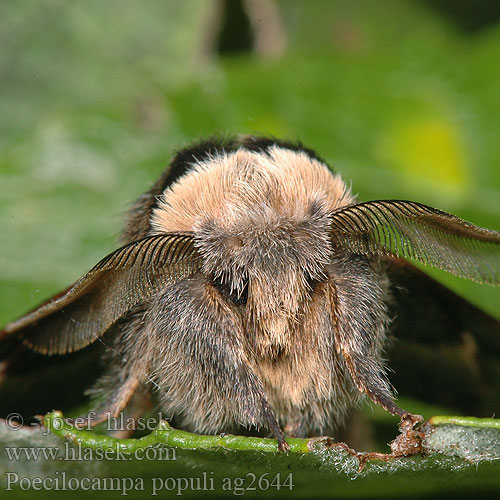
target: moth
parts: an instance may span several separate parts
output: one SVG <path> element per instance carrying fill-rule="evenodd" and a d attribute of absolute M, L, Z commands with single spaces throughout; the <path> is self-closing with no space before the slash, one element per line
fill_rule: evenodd
<path fill-rule="evenodd" d="M 140 403 L 148 391 L 154 393 L 165 415 L 175 415 L 182 428 L 199 432 L 216 433 L 241 427 L 265 428 L 277 439 L 279 450 L 287 450 L 286 436 L 302 437 L 337 427 L 364 395 L 389 412 L 404 417 L 409 413 L 397 406 L 384 361 L 393 286 L 390 278 L 416 280 L 422 277 L 405 260 L 415 260 L 482 283 L 500 285 L 500 232 L 484 229 L 440 210 L 413 201 L 397 200 L 358 201 L 344 181 L 314 152 L 300 144 L 262 137 L 244 136 L 236 138 L 204 140 L 178 152 L 156 184 L 139 198 L 127 216 L 122 246 L 104 258 L 76 283 L 26 315 L 5 326 L 0 338 L 44 355 L 64 355 L 84 349 L 99 340 L 107 346 L 104 356 L 106 370 L 91 391 L 98 403 L 88 421 L 93 425 Z"/>

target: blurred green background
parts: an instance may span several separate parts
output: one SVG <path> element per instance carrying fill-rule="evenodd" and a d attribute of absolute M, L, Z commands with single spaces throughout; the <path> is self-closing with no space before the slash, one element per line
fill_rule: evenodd
<path fill-rule="evenodd" d="M 487 227 L 500 231 L 500 11 L 498 2 L 379 0 L 280 0 L 180 0 L 139 2 L 128 0 L 72 2 L 19 0 L 1 4 L 0 54 L 0 325 L 5 324 L 78 278 L 104 255 L 116 248 L 123 214 L 137 196 L 149 188 L 168 162 L 173 151 L 199 137 L 215 134 L 256 133 L 303 141 L 342 174 L 362 200 L 386 198 L 411 199 L 435 206 Z M 500 319 L 500 290 L 439 274 L 440 279 Z"/>

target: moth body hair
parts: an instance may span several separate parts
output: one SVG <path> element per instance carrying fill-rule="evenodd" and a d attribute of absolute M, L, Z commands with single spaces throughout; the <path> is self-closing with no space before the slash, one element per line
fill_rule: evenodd
<path fill-rule="evenodd" d="M 413 268 L 402 259 L 415 259 L 467 278 L 495 285 L 500 284 L 500 233 L 478 227 L 440 210 L 407 200 L 358 201 L 347 184 L 313 151 L 300 144 L 263 137 L 243 136 L 236 138 L 213 138 L 180 150 L 151 189 L 140 196 L 128 214 L 120 248 L 106 257 L 71 287 L 1 330 L 0 339 L 15 338 L 24 346 L 43 354 L 65 354 L 82 349 L 98 339 L 110 347 L 103 358 L 108 370 L 89 391 L 97 404 L 93 424 L 144 401 L 148 391 L 155 395 L 164 414 L 187 430 L 210 433 L 235 432 L 242 427 L 263 429 L 276 437 L 280 451 L 288 449 L 284 435 L 300 437 L 333 433 L 365 395 L 390 413 L 404 418 L 410 414 L 396 405 L 384 360 L 391 303 L 391 276 Z"/>
<path fill-rule="evenodd" d="M 274 145 L 264 153 L 241 148 L 193 163 L 190 169 L 159 196 L 157 205 L 150 213 L 150 235 L 178 231 L 192 232 L 198 249 L 203 257 L 203 266 L 199 273 L 175 284 L 154 300 L 145 318 L 147 326 L 133 352 L 142 352 L 143 366 L 152 366 L 152 375 L 161 391 L 163 410 L 182 416 L 181 427 L 200 432 L 215 432 L 239 425 L 260 427 L 265 421 L 257 401 L 265 395 L 279 423 L 295 436 L 332 431 L 342 422 L 348 410 L 361 396 L 335 343 L 332 326 L 336 321 L 344 338 L 364 355 L 370 355 L 372 365 L 381 370 L 380 348 L 387 319 L 384 304 L 386 291 L 384 271 L 373 269 L 368 259 L 360 258 L 334 263 L 329 228 L 329 217 L 333 210 L 355 203 L 355 198 L 339 175 L 333 174 L 325 164 L 303 152 Z M 354 276 L 357 281 L 340 298 L 346 309 L 355 305 L 360 290 L 367 290 L 362 300 L 370 311 L 366 313 L 365 340 L 352 335 L 364 320 L 349 312 L 336 320 L 331 317 L 336 311 L 327 280 L 352 283 Z M 236 298 L 248 286 L 248 296 L 245 307 L 232 304 L 220 295 L 210 282 L 210 276 L 218 277 Z M 249 370 L 239 382 L 237 371 Z M 378 382 L 389 395 L 387 382 Z M 310 281 L 322 284 L 312 291 Z M 230 371 L 225 380 L 221 370 Z M 363 273 L 356 271 L 362 265 Z"/>

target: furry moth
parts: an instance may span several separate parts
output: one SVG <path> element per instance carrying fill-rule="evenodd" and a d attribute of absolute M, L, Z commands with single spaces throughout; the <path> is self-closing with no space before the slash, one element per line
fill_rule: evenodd
<path fill-rule="evenodd" d="M 305 436 L 335 428 L 364 394 L 390 413 L 403 417 L 408 413 L 396 405 L 383 358 L 389 320 L 390 270 L 404 259 L 412 259 L 482 283 L 500 285 L 500 233 L 474 225 L 446 212 L 412 201 L 388 200 L 358 202 L 344 182 L 312 151 L 298 144 L 260 137 L 203 141 L 178 152 L 163 175 L 136 203 L 128 215 L 123 236 L 123 246 L 106 257 L 68 289 L 4 328 L 0 340 L 16 342 L 43 355 L 63 355 L 80 350 L 103 338 L 112 348 L 105 355 L 108 368 L 92 390 L 99 404 L 91 421 L 92 425 L 137 403 L 147 389 L 154 392 L 165 415 L 175 414 L 184 429 L 213 433 L 250 426 L 267 428 L 277 439 L 281 450 L 288 448 L 284 436 Z"/>

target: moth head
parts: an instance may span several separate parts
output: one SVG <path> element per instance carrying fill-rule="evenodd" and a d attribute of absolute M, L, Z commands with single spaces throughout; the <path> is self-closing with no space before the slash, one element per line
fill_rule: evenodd
<path fill-rule="evenodd" d="M 315 205 L 299 217 L 282 217 L 264 203 L 250 211 L 241 210 L 231 225 L 211 218 L 199 223 L 195 231 L 195 243 L 202 257 L 204 274 L 236 304 L 245 305 L 250 319 L 255 323 L 272 320 L 285 322 L 296 320 L 303 303 L 312 290 L 315 282 L 324 279 L 324 267 L 330 261 L 331 246 L 328 228 L 329 213 L 320 206 Z"/>

